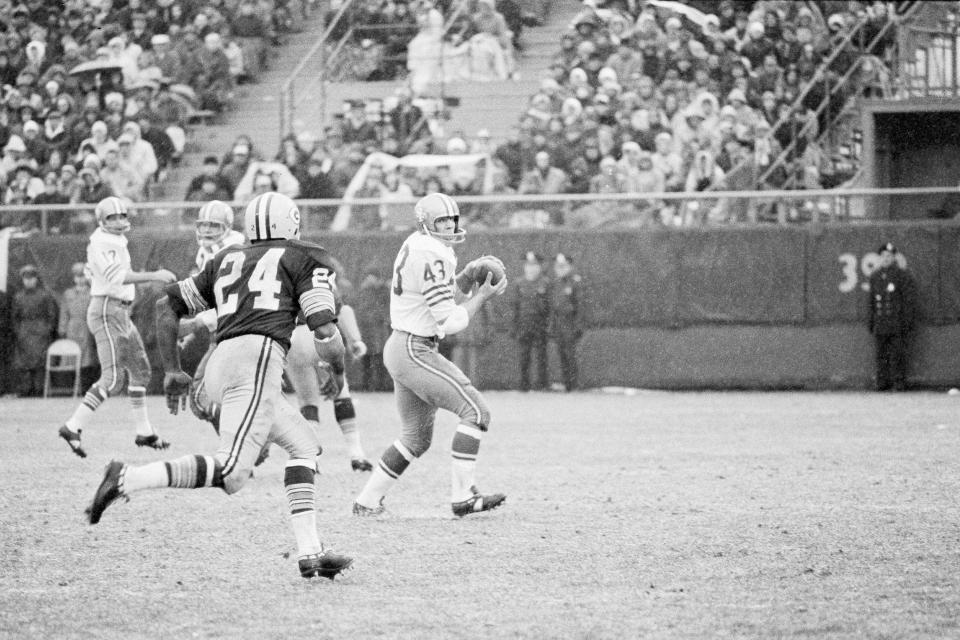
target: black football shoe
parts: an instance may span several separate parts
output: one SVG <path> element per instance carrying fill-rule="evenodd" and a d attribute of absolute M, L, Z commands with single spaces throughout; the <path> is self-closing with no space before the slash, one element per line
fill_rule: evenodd
<path fill-rule="evenodd" d="M 150 447 L 154 449 L 161 450 L 167 449 L 170 445 L 170 443 L 160 438 L 158 434 L 155 433 L 148 436 L 136 435 L 135 442 L 136 446 L 141 447 Z"/>
<path fill-rule="evenodd" d="M 74 432 L 65 425 L 62 425 L 58 431 L 59 437 L 67 442 L 73 453 L 74 453 L 81 458 L 87 457 L 87 454 L 81 445 L 80 436 L 81 430 Z"/>
<path fill-rule="evenodd" d="M 474 496 L 464 501 L 452 503 L 452 512 L 458 517 L 462 517 L 472 514 L 492 510 L 502 505 L 506 501 L 506 496 L 500 493 L 484 495 L 480 494 L 476 487 L 471 487 Z"/>
<path fill-rule="evenodd" d="M 373 466 L 370 461 L 364 458 L 352 458 L 351 461 L 351 467 L 353 471 L 366 472 L 372 472 Z"/>
<path fill-rule="evenodd" d="M 321 577 L 332 580 L 339 574 L 350 567 L 353 563 L 353 559 L 347 556 L 341 555 L 328 550 L 325 550 L 318 554 L 312 554 L 299 559 L 299 567 L 300 573 L 303 578 Z"/>
<path fill-rule="evenodd" d="M 92 502 L 85 512 L 90 524 L 97 524 L 106 508 L 119 498 L 129 499 L 122 491 L 122 480 L 125 467 L 123 463 L 114 460 L 107 465 L 103 478 L 96 492 Z"/>

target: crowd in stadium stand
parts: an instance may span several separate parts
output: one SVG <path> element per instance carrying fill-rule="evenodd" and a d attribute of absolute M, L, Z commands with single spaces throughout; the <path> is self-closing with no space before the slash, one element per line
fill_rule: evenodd
<path fill-rule="evenodd" d="M 45 204 L 94 203 L 111 194 L 136 203 L 155 196 L 171 165 L 181 160 L 191 120 L 210 117 L 229 108 L 238 82 L 255 81 L 267 62 L 269 50 L 292 25 L 303 6 L 283 0 L 206 1 L 180 0 L 94 2 L 90 0 L 28 0 L 23 4 L 5 3 L 0 9 L 0 115 L 0 196 L 3 204 Z M 7 212 L 0 219 L 0 225 L 30 233 L 37 224 L 36 216 Z M 91 214 L 82 211 L 54 227 L 56 232 L 82 231 L 91 228 Z"/>
<path fill-rule="evenodd" d="M 809 7 L 803 2 L 688 2 L 681 13 L 670 10 L 680 3 L 633 3 L 620 1 L 589 3 L 561 37 L 560 51 L 520 120 L 516 137 L 495 153 L 508 169 L 510 187 L 520 193 L 604 193 L 770 189 L 836 187 L 836 166 L 828 151 L 818 144 L 819 122 L 811 122 L 785 162 L 776 163 L 781 151 L 793 142 L 826 94 L 861 55 L 874 55 L 880 68 L 892 38 L 880 39 L 869 52 L 863 49 L 888 22 L 887 3 L 821 2 Z M 549 211 L 552 221 L 575 225 L 666 223 L 688 225 L 745 221 L 756 214 L 743 203 L 703 199 L 684 203 L 650 200 L 613 206 L 587 206 L 575 211 Z M 835 110 L 853 91 L 881 91 L 876 83 L 860 83 L 833 98 Z M 867 22 L 855 39 L 843 44 L 847 34 L 863 19 Z"/>
<path fill-rule="evenodd" d="M 388 80 L 406 78 L 415 95 L 421 95 L 433 84 L 459 80 L 482 81 L 510 78 L 514 73 L 516 54 L 522 44 L 520 38 L 525 24 L 536 24 L 542 17 L 543 9 L 538 4 L 512 0 L 413 0 L 409 1 L 357 0 L 333 30 L 333 43 L 345 38 L 344 46 L 338 49 L 331 76 L 340 80 Z"/>

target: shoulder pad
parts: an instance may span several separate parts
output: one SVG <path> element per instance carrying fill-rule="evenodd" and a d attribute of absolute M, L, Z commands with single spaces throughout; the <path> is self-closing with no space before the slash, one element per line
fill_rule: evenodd
<path fill-rule="evenodd" d="M 299 250 L 314 260 L 336 271 L 336 263 L 326 250 L 321 246 L 317 244 L 300 240 L 288 240 L 288 245 Z"/>

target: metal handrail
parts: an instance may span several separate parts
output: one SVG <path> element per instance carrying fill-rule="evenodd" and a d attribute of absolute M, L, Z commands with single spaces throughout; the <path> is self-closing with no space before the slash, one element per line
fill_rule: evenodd
<path fill-rule="evenodd" d="M 307 66 L 318 52 L 323 56 L 325 45 L 330 35 L 344 15 L 353 4 L 355 0 L 345 0 L 318 40 L 308 50 L 291 72 L 280 88 L 280 137 L 293 132 L 294 113 L 296 109 L 294 89 L 296 78 Z M 325 70 L 327 61 L 322 59 L 320 67 Z"/>
<path fill-rule="evenodd" d="M 766 171 L 759 176 L 757 182 L 761 184 L 779 167 L 785 164 L 786 159 L 819 116 L 829 105 L 833 98 L 847 83 L 856 71 L 861 69 L 866 57 L 862 55 L 855 60 L 853 65 L 841 76 L 823 99 L 814 110 L 814 118 L 809 118 L 794 136 L 790 143 L 778 156 Z M 870 42 L 864 47 L 863 51 L 870 51 L 886 36 L 891 29 L 909 16 L 911 11 L 915 11 L 918 5 L 914 5 L 903 17 L 889 16 L 887 21 Z M 829 133 L 832 127 L 849 109 L 851 104 L 856 103 L 857 95 L 850 95 L 839 110 L 836 116 L 830 120 L 820 133 L 818 137 L 818 142 L 822 141 Z"/>

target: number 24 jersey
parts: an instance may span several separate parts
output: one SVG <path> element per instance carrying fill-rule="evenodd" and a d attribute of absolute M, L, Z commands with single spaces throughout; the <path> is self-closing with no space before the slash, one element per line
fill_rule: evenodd
<path fill-rule="evenodd" d="M 288 349 L 298 313 L 302 311 L 310 330 L 336 320 L 334 287 L 336 275 L 327 252 L 317 245 L 297 240 L 274 240 L 258 242 L 247 246 L 227 248 L 209 260 L 202 271 L 191 277 L 166 287 L 166 292 L 175 310 L 182 315 L 191 315 L 210 308 L 217 310 L 217 343 L 242 335 L 255 334 L 269 337 Z"/>

